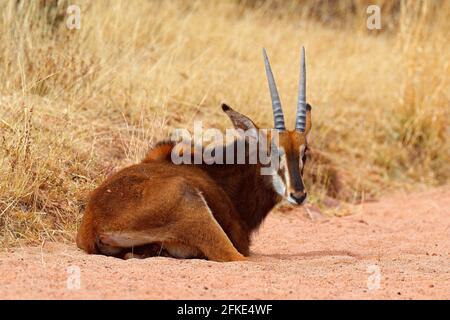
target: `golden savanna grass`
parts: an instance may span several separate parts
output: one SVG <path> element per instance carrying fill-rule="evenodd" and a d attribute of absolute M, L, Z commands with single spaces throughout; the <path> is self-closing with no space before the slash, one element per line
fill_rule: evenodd
<path fill-rule="evenodd" d="M 312 200 L 319 205 L 327 195 L 351 202 L 381 195 L 392 190 L 417 188 L 447 183 L 450 175 L 449 135 L 450 69 L 450 3 L 446 1 L 372 1 L 382 5 L 382 30 L 369 31 L 366 27 L 366 8 L 370 1 L 140 1 L 75 1 L 81 8 L 81 30 L 68 30 L 65 25 L 67 1 L 37 1 L 5 0 L 0 2 L 0 236 L 3 245 L 13 244 L 17 241 L 71 240 L 82 214 L 87 194 L 109 174 L 126 165 L 139 161 L 150 146 L 158 140 L 168 136 L 172 129 L 181 127 L 192 129 L 194 120 L 203 120 L 204 125 L 224 129 L 230 127 L 229 121 L 220 109 L 220 102 L 226 102 L 264 127 L 272 126 L 272 115 L 260 48 L 266 47 L 270 56 L 288 124 L 293 125 L 297 95 L 299 52 L 300 44 L 307 48 L 308 80 L 308 100 L 313 106 L 312 160 L 309 164 L 307 181 Z"/>

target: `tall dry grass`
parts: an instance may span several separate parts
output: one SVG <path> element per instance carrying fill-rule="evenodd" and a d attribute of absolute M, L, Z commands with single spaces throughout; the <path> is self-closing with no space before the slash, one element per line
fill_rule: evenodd
<path fill-rule="evenodd" d="M 260 49 L 267 47 L 276 77 L 288 123 L 294 122 L 300 44 L 306 45 L 308 58 L 308 100 L 313 106 L 313 126 L 312 145 L 315 150 L 307 178 L 314 201 L 319 203 L 328 194 L 350 202 L 402 188 L 413 188 L 447 183 L 450 172 L 449 117 L 450 5 L 448 1 L 381 1 L 383 31 L 366 30 L 366 1 L 192 1 L 78 1 L 82 11 L 81 29 L 69 31 L 65 26 L 64 9 L 68 2 L 4 0 L 0 4 L 0 237 L 3 245 L 15 244 L 17 240 L 35 241 L 72 239 L 81 215 L 87 193 L 115 169 L 139 160 L 148 147 L 177 127 L 192 128 L 193 120 L 203 120 L 205 125 L 225 128 L 231 126 L 218 107 L 224 101 L 251 117 L 264 128 L 272 125 L 272 116 Z"/>

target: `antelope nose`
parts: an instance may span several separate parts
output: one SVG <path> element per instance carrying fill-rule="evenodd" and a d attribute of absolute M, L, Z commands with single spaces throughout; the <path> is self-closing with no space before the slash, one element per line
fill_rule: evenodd
<path fill-rule="evenodd" d="M 290 193 L 290 195 L 297 203 L 298 204 L 302 204 L 306 198 L 307 197 L 307 193 L 305 192 L 293 192 L 295 193 Z"/>

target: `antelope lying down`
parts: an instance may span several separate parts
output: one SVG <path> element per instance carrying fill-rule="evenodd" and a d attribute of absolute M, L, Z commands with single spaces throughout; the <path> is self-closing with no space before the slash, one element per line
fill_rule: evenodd
<path fill-rule="evenodd" d="M 266 138 L 269 143 L 257 146 L 273 153 L 280 165 L 269 175 L 261 175 L 261 168 L 272 164 L 247 164 L 188 164 L 174 165 L 171 160 L 171 153 L 175 146 L 175 142 L 163 142 L 156 145 L 141 163 L 123 169 L 109 178 L 91 194 L 77 237 L 77 246 L 87 252 L 124 258 L 133 257 L 143 257 L 163 254 L 178 258 L 205 258 L 216 261 L 238 261 L 249 255 L 250 236 L 276 204 L 285 199 L 300 206 L 307 197 L 302 177 L 306 159 L 308 133 L 311 129 L 311 107 L 306 102 L 305 52 L 302 47 L 301 62 L 301 73 L 295 130 L 286 130 L 281 104 L 267 55 L 263 51 L 274 116 L 274 130 L 268 132 Z M 236 129 L 258 129 L 252 120 L 223 104 L 222 109 L 228 115 Z M 278 134 L 278 144 L 272 143 L 274 132 Z M 235 148 L 237 142 L 222 148 Z M 249 144 L 250 137 L 246 136 L 245 145 Z M 249 156 L 247 147 L 245 157 Z"/>

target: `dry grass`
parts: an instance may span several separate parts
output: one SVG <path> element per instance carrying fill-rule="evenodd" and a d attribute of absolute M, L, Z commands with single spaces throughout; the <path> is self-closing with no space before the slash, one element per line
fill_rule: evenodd
<path fill-rule="evenodd" d="M 218 107 L 224 101 L 252 118 L 263 127 L 273 123 L 260 48 L 266 47 L 270 55 L 288 121 L 293 124 L 298 76 L 299 45 L 305 44 L 308 54 L 308 100 L 313 106 L 313 147 L 317 150 L 308 173 L 314 201 L 319 202 L 327 193 L 348 201 L 354 201 L 401 188 L 412 188 L 447 183 L 450 173 L 449 161 L 450 43 L 450 5 L 448 1 L 383 1 L 382 31 L 368 31 L 365 26 L 365 9 L 368 1 L 336 1 L 331 4 L 324 1 L 195 1 L 78 1 L 82 11 L 82 29 L 69 31 L 65 28 L 63 1 L 57 6 L 51 1 L 33 1 L 7 0 L 0 3 L 0 209 L 0 241 L 5 245 L 14 244 L 18 240 L 37 241 L 72 239 L 88 193 L 111 172 L 124 165 L 138 161 L 151 144 L 167 135 L 173 127 L 191 128 L 194 120 L 203 120 L 206 125 L 222 128 L 231 126 Z"/>

